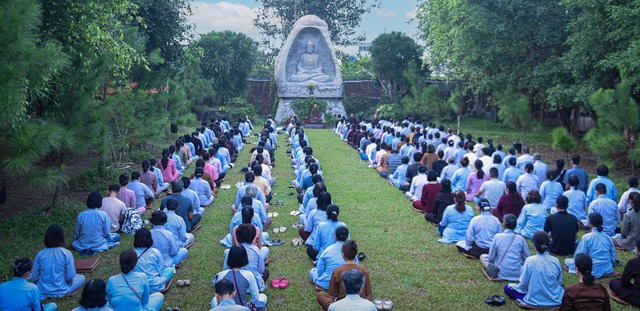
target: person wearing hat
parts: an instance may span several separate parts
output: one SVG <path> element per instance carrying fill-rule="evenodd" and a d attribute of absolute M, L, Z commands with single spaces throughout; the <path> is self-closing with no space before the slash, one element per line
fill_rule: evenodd
<path fill-rule="evenodd" d="M 512 214 L 506 214 L 503 218 L 504 229 L 503 233 L 496 234 L 492 240 L 488 255 L 481 255 L 479 259 L 486 269 L 486 273 L 492 278 L 497 278 L 512 281 L 518 281 L 525 261 L 531 254 L 525 238 L 515 233 L 514 230 L 517 225 L 517 217 Z"/>
<path fill-rule="evenodd" d="M 484 198 L 478 201 L 477 206 L 481 214 L 472 218 L 466 232 L 465 239 L 466 240 L 457 242 L 456 246 L 459 251 L 464 254 L 470 255 L 477 258 L 484 254 L 488 254 L 490 249 L 491 244 L 496 234 L 500 233 L 501 229 L 500 221 L 491 212 L 491 205 L 488 199 Z"/>
<path fill-rule="evenodd" d="M 180 243 L 175 235 L 165 228 L 165 224 L 167 223 L 167 216 L 165 212 L 161 210 L 153 212 L 150 221 L 155 227 L 151 230 L 151 234 L 153 242 L 153 248 L 157 249 L 162 254 L 164 261 L 164 267 L 170 268 L 182 262 L 187 257 L 188 253 L 188 249 L 179 247 Z"/>
<path fill-rule="evenodd" d="M 105 251 L 115 245 L 119 245 L 120 236 L 116 233 L 110 233 L 111 225 L 111 221 L 106 213 L 99 209 L 102 205 L 102 196 L 98 191 L 89 193 L 86 203 L 88 210 L 81 212 L 77 217 L 72 246 L 83 254 L 91 255 L 95 252 L 100 252 Z"/>
<path fill-rule="evenodd" d="M 200 201 L 201 206 L 207 207 L 214 201 L 214 197 L 208 182 L 201 178 L 205 172 L 203 168 L 199 167 L 195 169 L 195 177 L 191 181 L 189 188 L 197 193 Z"/>

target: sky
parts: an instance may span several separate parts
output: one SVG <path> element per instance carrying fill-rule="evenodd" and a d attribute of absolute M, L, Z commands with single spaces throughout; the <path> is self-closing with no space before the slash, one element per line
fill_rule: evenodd
<path fill-rule="evenodd" d="M 257 4 L 255 0 L 231 0 L 225 1 L 205 0 L 191 2 L 193 14 L 191 21 L 196 27 L 195 34 L 200 34 L 215 31 L 229 30 L 243 33 L 258 41 L 261 37 L 258 30 L 253 25 Z M 384 32 L 400 31 L 414 37 L 416 33 L 417 22 L 410 22 L 415 16 L 415 12 L 418 0 L 380 0 L 381 4 L 380 8 L 373 9 L 371 13 L 364 16 L 358 33 L 365 32 L 368 43 Z M 358 49 L 347 49 L 348 52 L 354 52 Z"/>

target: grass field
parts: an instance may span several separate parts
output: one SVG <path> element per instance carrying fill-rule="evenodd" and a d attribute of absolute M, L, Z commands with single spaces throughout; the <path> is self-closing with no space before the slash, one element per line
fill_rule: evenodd
<path fill-rule="evenodd" d="M 436 228 L 425 221 L 422 215 L 413 211 L 403 194 L 393 187 L 360 161 L 357 153 L 329 130 L 307 130 L 316 157 L 321 161 L 327 187 L 335 202 L 341 209 L 341 218 L 350 228 L 352 238 L 358 242 L 361 251 L 367 254 L 367 259 L 361 263 L 370 273 L 374 298 L 389 298 L 395 302 L 394 310 L 487 310 L 494 309 L 482 303 L 488 295 L 501 294 L 504 283 L 491 283 L 482 276 L 480 262 L 461 257 L 454 245 L 444 245 L 437 242 Z M 231 213 L 228 208 L 235 200 L 235 189 L 220 191 L 213 204 L 204 215 L 201 230 L 196 233 L 196 241 L 183 267 L 178 270 L 173 279 L 189 279 L 193 282 L 189 288 L 178 288 L 175 284 L 165 297 L 164 307 L 179 307 L 183 310 L 208 310 L 214 293 L 210 278 L 222 269 L 223 247 L 217 243 L 227 232 Z M 43 233 L 50 224 L 59 223 L 66 229 L 67 245 L 70 245 L 75 217 L 85 207 L 77 202 L 65 201 L 63 206 L 48 214 L 32 214 L 19 216 L 0 222 L 0 234 L 3 238 L 0 249 L 0 263 L 2 280 L 8 280 L 10 263 L 17 257 L 33 257 L 43 246 Z M 303 247 L 294 247 L 289 243 L 271 248 L 269 269 L 272 277 L 288 277 L 292 284 L 285 290 L 269 288 L 266 293 L 269 299 L 269 310 L 317 310 L 316 293 L 309 279 L 309 271 L 313 266 Z M 293 176 L 284 147 L 277 151 L 277 164 L 273 175 L 279 180 L 273 190 L 278 193 L 273 200 L 283 199 L 284 206 L 272 206 L 269 212 L 277 212 L 281 215 L 274 219 L 273 226 L 288 226 L 287 232 L 276 234 L 269 230 L 272 239 L 282 239 L 288 242 L 298 235 L 291 225 L 299 220 L 288 213 L 297 208 L 297 203 L 286 183 Z M 86 275 L 88 279 L 100 278 L 105 280 L 119 272 L 117 262 L 119 252 L 132 246 L 132 236 L 123 236 L 120 246 L 95 256 L 103 261 L 93 274 Z M 225 184 L 234 184 L 244 178 L 238 172 L 240 167 L 246 164 L 250 155 L 245 151 L 239 157 L 236 168 L 228 172 Z M 78 297 L 56 299 L 60 310 L 69 310 L 77 306 Z M 630 252 L 618 253 L 618 259 L 624 264 L 634 256 Z M 565 273 L 563 282 L 568 285 L 578 282 L 576 276 Z M 513 140 L 506 129 L 499 139 Z M 505 309 L 517 309 L 513 301 L 508 301 Z M 621 306 L 612 301 L 613 310 L 624 310 Z M 542 140 L 543 135 L 535 138 Z"/>

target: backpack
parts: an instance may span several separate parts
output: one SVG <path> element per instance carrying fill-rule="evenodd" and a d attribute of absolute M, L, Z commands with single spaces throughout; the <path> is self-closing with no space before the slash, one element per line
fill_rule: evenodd
<path fill-rule="evenodd" d="M 128 234 L 133 234 L 144 226 L 140 215 L 136 208 L 128 208 L 125 212 L 124 219 L 123 223 L 121 227 L 121 232 Z"/>

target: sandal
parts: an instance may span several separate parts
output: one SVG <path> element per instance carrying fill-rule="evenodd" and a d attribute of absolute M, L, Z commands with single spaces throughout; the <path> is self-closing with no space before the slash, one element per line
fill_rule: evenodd
<path fill-rule="evenodd" d="M 305 225 L 300 222 L 294 224 L 291 226 L 295 229 L 299 229 L 303 227 L 305 227 L 303 226 Z"/>
<path fill-rule="evenodd" d="M 272 218 L 273 218 L 273 213 L 269 213 L 268 212 L 267 217 Z"/>
<path fill-rule="evenodd" d="M 280 279 L 279 288 L 283 289 L 287 288 L 290 284 L 290 281 L 286 278 L 282 278 Z"/>
<path fill-rule="evenodd" d="M 383 301 L 380 299 L 375 299 L 373 302 L 375 307 L 376 307 L 377 310 L 382 310 L 383 305 Z"/>
<path fill-rule="evenodd" d="M 279 246 L 284 244 L 285 243 L 284 241 L 280 239 L 276 239 L 276 240 L 271 241 L 271 244 L 275 246 Z"/>
<path fill-rule="evenodd" d="M 275 218 L 279 216 L 279 213 L 275 212 L 271 214 L 273 215 L 269 217 Z"/>
<path fill-rule="evenodd" d="M 358 257 L 358 260 L 361 261 L 365 260 L 367 256 L 366 255 L 365 253 L 360 252 L 357 257 Z"/>
<path fill-rule="evenodd" d="M 275 288 L 280 288 L 280 286 L 281 280 L 278 278 L 276 278 L 271 281 L 271 284 L 274 289 Z"/>
<path fill-rule="evenodd" d="M 389 299 L 388 298 L 384 298 L 383 301 L 383 310 L 391 310 L 393 306 L 393 302 Z"/>
<path fill-rule="evenodd" d="M 280 232 L 280 228 L 274 228 L 273 231 L 275 233 L 279 233 Z"/>
<path fill-rule="evenodd" d="M 287 228 L 283 226 L 278 229 L 280 229 L 280 233 L 284 233 L 287 229 Z"/>
<path fill-rule="evenodd" d="M 293 210 L 295 211 L 291 211 L 289 214 L 292 216 L 294 216 L 294 214 L 298 211 Z"/>

